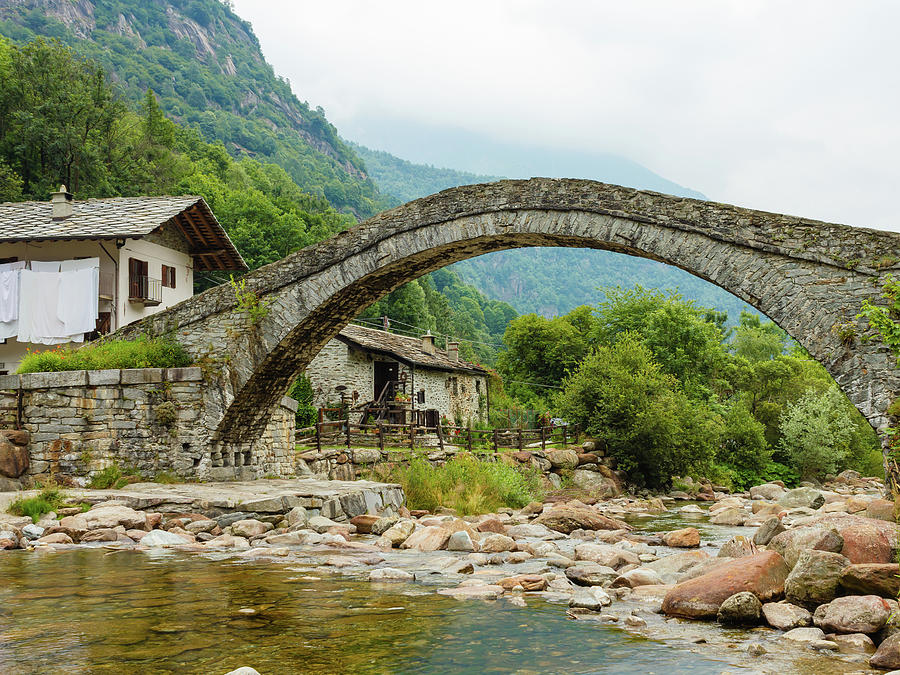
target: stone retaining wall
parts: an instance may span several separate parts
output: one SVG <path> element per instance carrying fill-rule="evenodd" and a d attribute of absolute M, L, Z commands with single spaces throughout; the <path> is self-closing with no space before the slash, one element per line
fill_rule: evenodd
<path fill-rule="evenodd" d="M 293 440 L 295 402 L 287 398 L 277 409 L 261 440 L 239 457 L 210 452 L 210 427 L 205 423 L 206 385 L 201 367 L 55 372 L 0 376 L 0 428 L 17 429 L 27 434 L 28 468 L 17 479 L 25 484 L 48 480 L 84 486 L 92 475 L 112 465 L 132 469 L 149 479 L 165 472 L 182 478 L 228 480 L 294 475 Z M 0 438 L 0 456 L 7 442 Z"/>

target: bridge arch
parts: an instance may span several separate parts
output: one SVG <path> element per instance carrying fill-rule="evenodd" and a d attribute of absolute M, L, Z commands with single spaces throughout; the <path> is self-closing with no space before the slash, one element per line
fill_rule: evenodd
<path fill-rule="evenodd" d="M 267 314 L 254 325 L 228 285 L 217 287 L 120 331 L 124 334 L 158 334 L 173 330 L 187 349 L 214 373 L 208 388 L 205 420 L 212 445 L 251 447 L 264 431 L 273 410 L 293 380 L 327 342 L 357 314 L 396 287 L 449 264 L 492 251 L 533 246 L 593 247 L 669 263 L 724 288 L 773 319 L 822 363 L 877 431 L 887 426 L 886 410 L 900 388 L 893 357 L 878 341 L 844 341 L 832 327 L 855 317 L 864 298 L 876 298 L 885 274 L 900 269 L 900 234 L 846 226 L 582 180 L 533 178 L 454 188 L 385 212 L 341 234 L 248 274 L 247 285 L 267 305 Z"/>

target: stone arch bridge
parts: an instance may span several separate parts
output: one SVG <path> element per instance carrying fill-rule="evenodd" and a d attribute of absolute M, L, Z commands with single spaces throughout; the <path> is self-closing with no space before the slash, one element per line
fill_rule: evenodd
<path fill-rule="evenodd" d="M 359 312 L 399 285 L 454 262 L 496 250 L 534 246 L 593 247 L 670 263 L 725 289 L 772 318 L 826 367 L 850 399 L 879 432 L 887 425 L 886 411 L 900 387 L 893 357 L 878 341 L 844 340 L 834 326 L 854 320 L 863 300 L 878 298 L 884 275 L 900 268 L 900 234 L 828 223 L 582 180 L 530 179 L 459 187 L 391 209 L 341 234 L 246 275 L 246 285 L 268 305 L 267 315 L 254 324 L 228 284 L 216 287 L 121 331 L 120 335 L 161 334 L 172 331 L 204 367 L 208 381 L 205 397 L 203 448 L 193 461 L 196 472 L 213 478 L 252 477 L 266 474 L 274 435 L 265 435 L 284 392 L 322 347 Z"/>

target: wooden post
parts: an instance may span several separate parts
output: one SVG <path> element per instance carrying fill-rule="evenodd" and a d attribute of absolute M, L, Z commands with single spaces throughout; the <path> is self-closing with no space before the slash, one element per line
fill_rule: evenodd
<path fill-rule="evenodd" d="M 321 453 L 321 422 L 318 422 L 315 426 L 315 432 L 317 453 Z"/>
<path fill-rule="evenodd" d="M 411 420 L 409 427 L 409 433 L 410 447 L 411 451 L 414 450 L 415 427 Z"/>
<path fill-rule="evenodd" d="M 568 442 L 567 424 L 562 426 L 563 436 L 563 449 L 567 448 Z"/>
<path fill-rule="evenodd" d="M 436 431 L 439 443 L 439 447 L 442 452 L 444 451 L 444 442 L 442 434 L 442 429 L 440 419 L 438 419 L 436 429 Z"/>
<path fill-rule="evenodd" d="M 471 428 L 467 428 L 467 445 L 469 453 L 473 453 L 472 437 Z"/>
<path fill-rule="evenodd" d="M 493 431 L 493 439 L 494 451 L 495 453 L 499 452 L 498 431 L 496 428 Z"/>
<path fill-rule="evenodd" d="M 385 449 L 384 438 L 384 434 L 382 424 L 381 422 L 377 422 L 377 432 L 379 436 L 379 450 L 383 453 Z"/>
<path fill-rule="evenodd" d="M 346 439 L 348 451 L 351 446 L 351 433 L 349 415 L 346 421 Z"/>
<path fill-rule="evenodd" d="M 541 426 L 541 447 L 542 451 L 546 452 L 546 428 L 545 426 Z"/>
<path fill-rule="evenodd" d="M 518 447 L 519 451 L 523 451 L 523 433 L 521 427 L 519 427 L 518 432 Z"/>
<path fill-rule="evenodd" d="M 577 446 L 579 443 L 580 428 L 578 423 L 576 423 L 574 427 L 574 437 L 575 435 L 574 442 Z"/>

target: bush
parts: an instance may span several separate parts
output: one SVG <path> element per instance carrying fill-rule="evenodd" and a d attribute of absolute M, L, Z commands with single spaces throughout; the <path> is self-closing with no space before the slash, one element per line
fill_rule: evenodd
<path fill-rule="evenodd" d="M 18 369 L 18 373 L 69 371 L 71 370 L 89 370 L 164 367 L 184 367 L 191 364 L 192 359 L 181 344 L 171 339 L 159 338 L 148 338 L 142 336 L 135 340 L 110 340 L 87 344 L 80 348 L 72 350 L 61 345 L 51 350 L 31 352 L 24 358 Z"/>
<path fill-rule="evenodd" d="M 124 470 L 117 465 L 111 465 L 96 473 L 90 480 L 88 487 L 92 489 L 99 489 L 120 488 L 131 483 L 139 482 L 144 478 L 135 470 L 126 468 Z"/>
<path fill-rule="evenodd" d="M 822 479 L 826 474 L 836 473 L 845 468 L 850 457 L 854 430 L 848 421 L 844 407 L 844 397 L 835 386 L 820 394 L 813 392 L 806 394 L 785 411 L 781 419 L 782 440 L 779 447 L 791 464 L 799 473 L 802 479 Z"/>
<path fill-rule="evenodd" d="M 41 516 L 56 510 L 64 501 L 64 496 L 57 488 L 44 488 L 39 495 L 29 498 L 20 498 L 15 500 L 10 506 L 8 510 L 11 514 L 31 517 L 33 522 L 37 523 Z"/>
<path fill-rule="evenodd" d="M 722 439 L 717 455 L 720 463 L 724 465 L 730 475 L 732 486 L 742 490 L 765 481 L 766 470 L 771 462 L 772 451 L 765 438 L 765 425 L 755 419 L 744 403 L 740 402 L 732 406 L 724 416 L 724 425 Z"/>
<path fill-rule="evenodd" d="M 690 400 L 684 393 L 675 377 L 662 371 L 649 348 L 636 335 L 625 333 L 613 347 L 600 346 L 589 355 L 564 383 L 564 389 L 556 400 L 559 411 L 571 423 L 578 423 L 589 436 L 605 439 L 610 454 L 616 458 L 619 468 L 627 473 L 631 482 L 652 487 L 663 487 L 673 476 L 705 471 L 713 462 L 720 434 L 721 419 L 701 403 Z"/>
<path fill-rule="evenodd" d="M 296 413 L 296 426 L 298 429 L 312 426 L 318 422 L 318 410 L 313 404 L 314 394 L 311 382 L 306 375 L 301 375 L 293 384 L 288 392 L 288 396 L 296 400 L 299 404 Z"/>
<path fill-rule="evenodd" d="M 501 462 L 481 461 L 470 455 L 460 455 L 450 460 L 443 466 L 435 467 L 425 460 L 417 457 L 411 458 L 409 465 L 397 465 L 386 478 L 398 483 L 403 487 L 409 508 L 433 511 L 443 506 L 454 509 L 460 516 L 493 512 L 505 507 L 520 508 L 542 497 L 542 491 L 539 474 L 535 470 L 524 471 Z"/>

